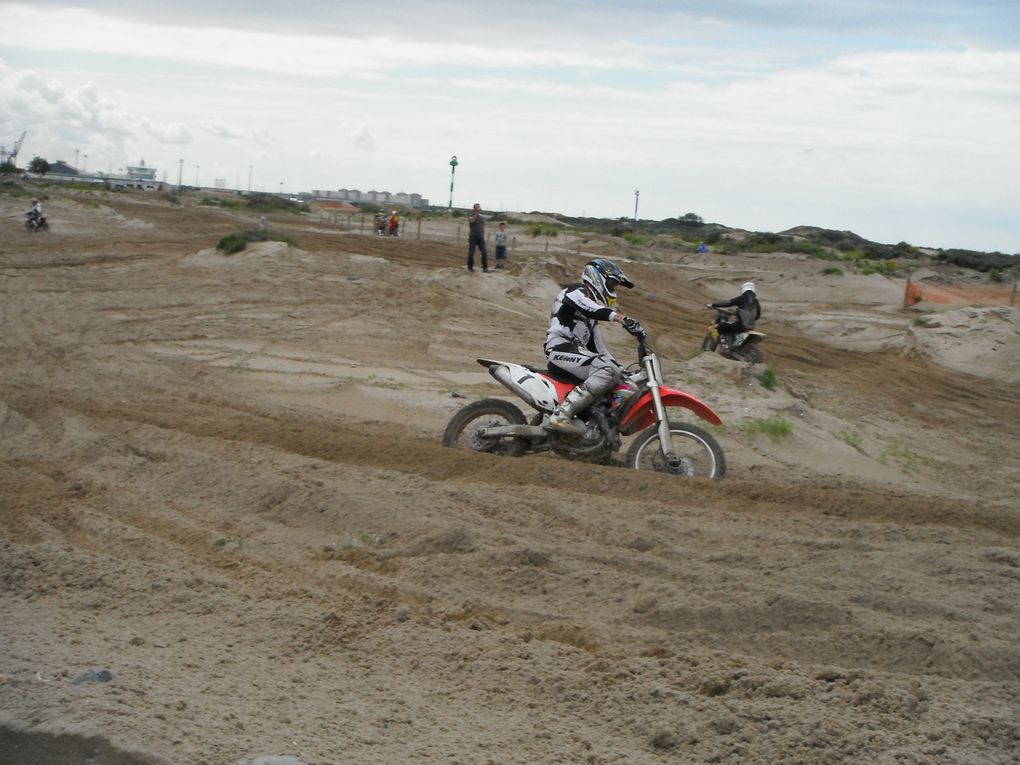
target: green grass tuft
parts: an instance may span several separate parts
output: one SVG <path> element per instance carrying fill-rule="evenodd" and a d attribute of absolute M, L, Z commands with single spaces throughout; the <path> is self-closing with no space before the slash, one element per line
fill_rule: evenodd
<path fill-rule="evenodd" d="M 763 434 L 767 435 L 775 440 L 778 440 L 791 434 L 793 429 L 792 424 L 781 418 L 776 417 L 774 418 L 753 420 L 745 421 L 742 425 L 743 430 L 750 435 Z"/>

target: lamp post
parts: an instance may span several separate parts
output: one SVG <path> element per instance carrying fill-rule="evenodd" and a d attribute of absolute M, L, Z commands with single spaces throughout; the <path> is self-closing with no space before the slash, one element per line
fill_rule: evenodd
<path fill-rule="evenodd" d="M 455 172 L 458 162 L 456 155 L 451 157 L 449 164 L 450 164 L 451 168 L 450 197 L 449 200 L 448 211 L 452 214 L 452 208 L 454 184 Z"/>
<path fill-rule="evenodd" d="M 87 172 L 87 165 L 88 153 L 84 154 L 83 172 Z"/>
<path fill-rule="evenodd" d="M 179 161 L 179 175 L 177 187 L 178 193 L 181 189 L 182 185 L 183 161 L 184 161 L 182 157 Z"/>
<path fill-rule="evenodd" d="M 637 190 L 633 193 L 635 193 L 635 198 L 634 219 L 636 223 L 638 219 L 638 206 L 639 196 L 640 192 Z"/>

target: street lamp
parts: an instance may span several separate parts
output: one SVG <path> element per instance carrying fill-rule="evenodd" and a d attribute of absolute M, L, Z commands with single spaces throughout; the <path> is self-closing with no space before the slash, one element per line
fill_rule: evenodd
<path fill-rule="evenodd" d="M 458 162 L 456 155 L 451 157 L 449 164 L 450 164 L 451 168 L 450 197 L 449 200 L 449 212 L 452 212 L 452 208 L 455 172 Z"/>
<path fill-rule="evenodd" d="M 638 219 L 638 203 L 640 191 L 636 190 L 635 193 L 635 202 L 634 219 L 636 223 Z"/>
<path fill-rule="evenodd" d="M 195 185 L 197 189 L 199 186 L 199 173 L 200 165 L 196 165 L 196 178 Z"/>
<path fill-rule="evenodd" d="M 182 183 L 183 163 L 184 161 L 182 157 L 179 161 L 179 175 L 177 187 L 178 191 L 182 190 L 181 189 Z"/>

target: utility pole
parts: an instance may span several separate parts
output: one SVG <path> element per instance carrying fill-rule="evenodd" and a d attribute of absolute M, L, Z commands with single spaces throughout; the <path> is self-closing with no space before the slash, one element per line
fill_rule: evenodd
<path fill-rule="evenodd" d="M 639 194 L 640 194 L 639 190 L 635 190 L 634 195 L 635 193 L 635 198 L 634 219 L 636 223 L 638 219 L 638 208 Z"/>
<path fill-rule="evenodd" d="M 196 165 L 196 178 L 195 185 L 197 189 L 199 186 L 199 171 L 200 165 Z"/>
<path fill-rule="evenodd" d="M 179 175 L 177 187 L 179 193 L 180 189 L 181 191 L 182 183 L 183 163 L 184 161 L 182 157 L 179 161 Z"/>
<path fill-rule="evenodd" d="M 451 157 L 449 164 L 450 164 L 451 168 L 450 197 L 449 200 L 448 211 L 452 214 L 452 208 L 454 184 L 454 180 L 455 172 L 458 162 L 456 155 Z"/>
<path fill-rule="evenodd" d="M 247 190 L 249 194 L 251 193 L 252 171 L 252 165 L 249 165 L 248 186 Z"/>

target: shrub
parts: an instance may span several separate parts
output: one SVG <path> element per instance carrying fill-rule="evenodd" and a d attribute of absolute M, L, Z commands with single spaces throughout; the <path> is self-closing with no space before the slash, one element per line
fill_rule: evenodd
<path fill-rule="evenodd" d="M 646 244 L 650 241 L 648 237 L 639 235 L 632 232 L 624 232 L 622 238 L 631 245 L 641 246 Z"/>
<path fill-rule="evenodd" d="M 833 266 L 825 268 L 822 272 L 825 275 L 843 275 L 843 270 L 838 267 Z"/>
<path fill-rule="evenodd" d="M 244 230 L 223 236 L 217 244 L 217 249 L 227 254 L 234 254 L 245 249 L 248 243 L 252 241 L 280 241 L 297 248 L 297 243 L 291 238 L 284 235 L 261 232 L 257 230 Z"/>
<path fill-rule="evenodd" d="M 554 237 L 557 236 L 559 232 L 559 228 L 552 224 L 538 223 L 534 223 L 527 226 L 524 232 L 533 238 L 540 236 Z"/>
<path fill-rule="evenodd" d="M 774 371 L 770 368 L 766 368 L 758 377 L 760 384 L 769 391 L 774 391 L 778 384 L 778 378 Z"/>

